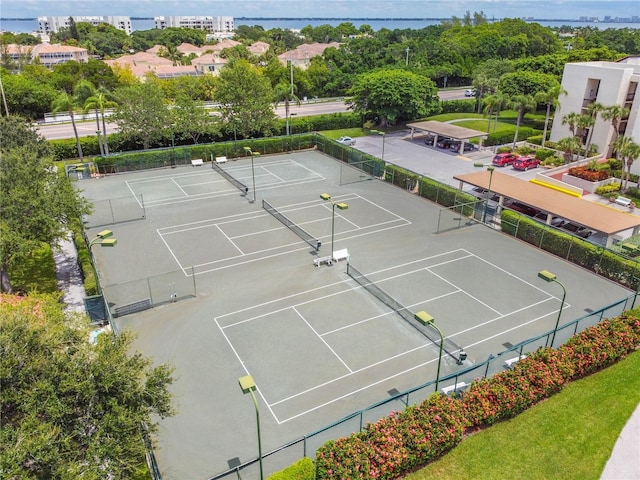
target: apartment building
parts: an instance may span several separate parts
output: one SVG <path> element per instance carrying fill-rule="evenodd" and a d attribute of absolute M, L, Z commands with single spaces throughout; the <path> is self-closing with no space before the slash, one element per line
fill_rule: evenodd
<path fill-rule="evenodd" d="M 154 18 L 154 26 L 158 29 L 164 29 L 172 27 L 197 29 L 206 31 L 210 33 L 219 32 L 234 32 L 234 18 L 227 16 L 158 16 Z"/>
<path fill-rule="evenodd" d="M 49 68 L 55 65 L 71 61 L 82 63 L 88 62 L 89 57 L 87 49 L 77 47 L 55 44 L 42 43 L 34 46 L 28 46 L 13 44 L 9 44 L 5 46 L 3 53 L 10 61 L 18 63 L 31 63 L 36 59 L 43 65 Z"/>
<path fill-rule="evenodd" d="M 130 35 L 133 31 L 130 17 L 126 16 L 48 16 L 44 17 L 38 17 L 38 24 L 40 33 L 45 34 L 55 33 L 61 28 L 69 28 L 69 18 L 72 18 L 75 23 L 84 22 L 96 26 L 102 23 L 107 23 L 124 32 Z"/>
<path fill-rule="evenodd" d="M 637 87 L 640 82 L 640 56 L 624 58 L 617 62 L 596 61 L 592 62 L 569 63 L 565 65 L 562 81 L 562 86 L 567 93 L 559 98 L 560 105 L 555 114 L 550 137 L 551 141 L 557 141 L 562 138 L 571 136 L 569 125 L 562 125 L 562 118 L 572 112 L 586 115 L 588 106 L 596 101 L 605 106 L 618 105 L 629 109 L 630 113 L 629 117 L 620 121 L 619 130 L 620 134 L 633 138 L 635 142 L 640 143 L 640 92 Z M 610 145 L 614 137 L 615 133 L 610 121 L 604 121 L 599 114 L 593 128 L 592 143 L 598 147 L 598 152 L 608 155 L 612 154 Z M 584 140 L 588 134 L 588 130 L 581 133 Z"/>

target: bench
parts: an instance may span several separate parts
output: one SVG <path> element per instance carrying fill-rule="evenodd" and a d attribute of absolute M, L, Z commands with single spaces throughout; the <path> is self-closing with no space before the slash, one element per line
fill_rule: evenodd
<path fill-rule="evenodd" d="M 505 365 L 508 367 L 506 368 L 511 368 L 514 364 L 521 360 L 525 359 L 528 357 L 525 355 L 520 355 L 522 356 L 515 357 L 505 360 Z"/>
<path fill-rule="evenodd" d="M 341 249 L 343 250 L 338 250 L 333 252 L 333 260 L 337 262 L 341 260 L 348 260 L 349 256 L 348 249 Z"/>
<path fill-rule="evenodd" d="M 467 387 L 469 385 L 465 382 L 461 382 L 442 388 L 442 393 L 446 395 L 457 392 Z"/>
<path fill-rule="evenodd" d="M 622 196 L 618 196 L 615 200 L 615 204 L 616 203 L 623 206 L 629 207 L 632 201 L 631 199 Z"/>
<path fill-rule="evenodd" d="M 216 157 L 216 163 L 226 163 L 228 160 L 226 156 L 219 156 L 221 157 Z"/>
<path fill-rule="evenodd" d="M 332 263 L 332 257 L 330 256 L 324 256 L 326 257 L 321 257 L 314 259 L 313 264 L 317 267 L 323 264 L 331 265 Z"/>
<path fill-rule="evenodd" d="M 197 166 L 202 166 L 203 164 L 203 160 L 201 159 L 193 159 L 192 161 L 191 159 L 192 166 L 196 167 Z"/>

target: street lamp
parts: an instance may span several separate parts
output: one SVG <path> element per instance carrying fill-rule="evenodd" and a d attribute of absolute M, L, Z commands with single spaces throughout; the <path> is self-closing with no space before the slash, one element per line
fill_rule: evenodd
<path fill-rule="evenodd" d="M 336 207 L 341 210 L 347 210 L 349 206 L 345 203 L 341 202 L 334 202 L 329 194 L 324 193 L 319 196 L 322 200 L 331 202 L 332 206 L 332 222 L 331 245 L 331 257 L 334 258 L 334 243 L 335 221 L 335 209 Z"/>
<path fill-rule="evenodd" d="M 262 454 L 261 438 L 260 429 L 260 419 L 258 405 L 254 392 L 257 388 L 254 380 L 251 375 L 242 376 L 238 381 L 243 394 L 251 393 L 252 398 L 255 406 L 257 426 L 258 446 L 259 461 L 260 471 L 260 480 L 264 479 L 263 471 Z"/>
<path fill-rule="evenodd" d="M 485 223 L 489 199 L 491 195 L 491 188 L 492 178 L 495 168 L 495 167 L 490 164 L 474 163 L 474 167 L 481 168 L 486 166 L 488 171 L 490 172 L 490 178 L 483 211 L 482 223 Z"/>
<path fill-rule="evenodd" d="M 435 328 L 438 332 L 440 336 L 440 344 L 438 364 L 437 370 L 435 391 L 438 391 L 440 371 L 443 349 L 444 338 L 442 332 L 436 324 L 434 318 L 425 311 L 421 311 L 414 314 L 414 318 L 418 321 L 424 325 L 430 325 Z"/>
<path fill-rule="evenodd" d="M 565 302 L 566 294 L 566 290 L 563 284 L 557 280 L 556 275 L 546 270 L 538 272 L 538 277 L 548 282 L 553 282 L 557 283 L 562 287 L 563 291 L 563 296 L 560 307 L 554 330 L 551 341 L 551 348 L 553 345 L 560 320 L 563 307 Z"/>
<path fill-rule="evenodd" d="M 375 130 L 371 130 L 372 133 L 375 133 L 381 136 L 382 136 L 382 153 L 381 160 L 384 161 L 384 157 L 385 143 L 386 133 L 382 131 Z"/>
<path fill-rule="evenodd" d="M 250 203 L 254 203 L 256 200 L 256 190 L 255 179 L 254 160 L 254 156 L 259 156 L 260 154 L 259 152 L 255 152 L 249 147 L 243 147 L 244 150 L 251 155 L 252 180 L 253 188 L 253 200 L 250 200 Z"/>
<path fill-rule="evenodd" d="M 92 247 L 95 245 L 99 245 L 102 247 L 114 247 L 117 243 L 117 238 L 112 238 L 113 232 L 109 230 L 104 230 L 96 234 L 96 238 L 95 238 L 89 242 L 89 250 L 92 258 L 91 259 L 97 286 L 98 294 L 102 294 L 102 291 L 99 278 L 95 260 L 93 256 Z"/>

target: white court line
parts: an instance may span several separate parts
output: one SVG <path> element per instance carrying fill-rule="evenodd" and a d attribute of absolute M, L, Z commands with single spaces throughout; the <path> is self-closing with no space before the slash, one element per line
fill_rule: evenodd
<path fill-rule="evenodd" d="M 353 371 L 347 364 L 323 338 L 318 333 L 300 312 L 294 307 L 290 307 L 304 322 L 311 330 L 325 345 L 334 355 L 345 367 L 349 372 L 349 373 L 353 373 Z"/>
<path fill-rule="evenodd" d="M 286 181 L 274 173 L 269 170 L 269 169 L 265 167 L 260 167 L 264 170 L 270 175 L 274 177 L 280 181 L 280 182 L 285 183 Z"/>
<path fill-rule="evenodd" d="M 174 259 L 179 267 L 187 277 L 189 276 L 182 265 L 181 264 L 166 241 L 163 236 L 159 231 L 159 229 L 156 230 L 156 231 L 167 248 L 170 254 Z"/>
<path fill-rule="evenodd" d="M 452 282 L 446 279 L 440 275 L 434 272 L 427 266 L 426 270 L 446 283 L 453 287 L 458 289 L 464 293 L 464 294 L 478 303 L 493 311 L 502 317 L 503 314 L 489 305 L 479 299 L 473 295 L 462 289 L 458 286 Z"/>
<path fill-rule="evenodd" d="M 171 178 L 172 182 L 181 190 L 185 197 L 189 197 L 189 195 L 184 190 L 175 180 L 175 178 Z"/>
<path fill-rule="evenodd" d="M 241 255 L 245 255 L 245 253 L 237 246 L 235 242 L 232 241 L 220 227 L 219 225 L 216 225 L 216 227 L 220 232 L 231 244 L 234 247 L 239 251 Z"/>
<path fill-rule="evenodd" d="M 140 208 L 144 208 L 143 207 L 141 203 L 138 198 L 138 196 L 134 191 L 128 181 L 125 181 L 125 184 L 131 193 L 138 204 L 139 204 Z"/>

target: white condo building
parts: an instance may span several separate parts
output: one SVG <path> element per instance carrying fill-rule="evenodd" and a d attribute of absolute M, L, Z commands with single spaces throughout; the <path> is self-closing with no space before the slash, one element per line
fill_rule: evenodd
<path fill-rule="evenodd" d="M 629 117 L 620 121 L 619 130 L 620 134 L 632 138 L 636 143 L 640 143 L 640 91 L 638 87 L 640 83 L 640 57 L 628 57 L 617 62 L 596 61 L 592 62 L 569 63 L 565 65 L 562 81 L 562 86 L 567 93 L 559 98 L 560 107 L 556 111 L 554 118 L 550 139 L 556 141 L 571 135 L 568 125 L 562 125 L 562 117 L 573 112 L 580 114 L 587 114 L 586 108 L 595 101 L 605 106 L 618 105 L 629 109 L 630 113 Z M 615 133 L 610 121 L 604 121 L 599 114 L 593 129 L 592 143 L 598 147 L 598 152 L 610 156 L 612 152 L 607 150 Z M 583 132 L 585 139 L 588 132 Z"/>
<path fill-rule="evenodd" d="M 75 23 L 83 22 L 90 23 L 95 26 L 104 23 L 110 24 L 116 28 L 125 32 L 130 35 L 133 31 L 130 17 L 126 16 L 70 16 Z M 69 16 L 47 16 L 45 17 L 38 17 L 38 24 L 40 33 L 45 34 L 55 33 L 61 28 L 69 28 Z"/>
<path fill-rule="evenodd" d="M 211 33 L 218 32 L 230 32 L 234 31 L 234 18 L 229 16 L 159 16 L 154 18 L 154 26 L 158 29 L 163 29 L 172 27 L 183 28 L 188 28 L 204 30 Z"/>

